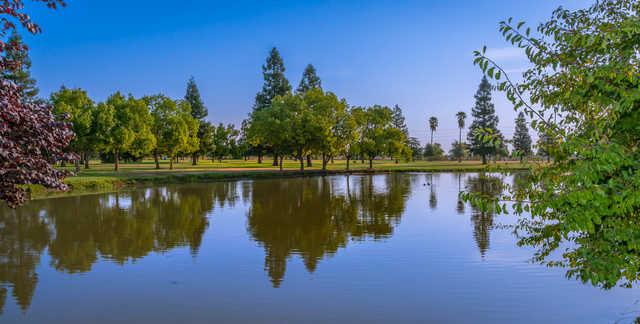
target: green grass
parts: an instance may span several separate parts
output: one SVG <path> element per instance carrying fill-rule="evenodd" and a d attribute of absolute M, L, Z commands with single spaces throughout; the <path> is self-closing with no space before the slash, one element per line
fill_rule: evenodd
<path fill-rule="evenodd" d="M 96 161 L 92 162 L 89 169 L 83 169 L 76 175 L 64 180 L 72 189 L 65 192 L 47 190 L 40 186 L 27 186 L 32 199 L 115 191 L 124 188 L 130 188 L 140 185 L 155 184 L 199 182 L 205 182 L 234 179 L 254 178 L 266 178 L 300 176 L 308 176 L 325 174 L 321 169 L 321 162 L 314 159 L 312 168 L 306 168 L 304 173 L 299 172 L 299 162 L 291 160 L 284 160 L 284 172 L 280 172 L 278 167 L 271 166 L 272 160 L 266 159 L 260 165 L 254 160 L 247 161 L 239 160 L 223 160 L 222 162 L 206 160 L 202 160 L 194 167 L 189 160 L 174 164 L 174 169 L 169 171 L 169 164 L 166 160 L 161 162 L 161 169 L 155 169 L 154 161 L 148 160 L 138 163 L 121 163 L 119 172 L 113 171 L 113 164 L 101 164 Z M 351 161 L 349 172 L 354 173 L 365 172 L 369 173 L 382 172 L 466 172 L 489 171 L 498 169 L 519 170 L 528 166 L 514 161 L 493 163 L 483 166 L 480 161 L 464 161 L 460 163 L 453 161 L 417 161 L 396 163 L 390 160 L 374 160 L 373 169 L 369 169 L 368 160 L 364 163 Z M 346 161 L 336 159 L 334 163 L 329 163 L 327 173 L 331 174 L 344 173 L 346 168 Z"/>

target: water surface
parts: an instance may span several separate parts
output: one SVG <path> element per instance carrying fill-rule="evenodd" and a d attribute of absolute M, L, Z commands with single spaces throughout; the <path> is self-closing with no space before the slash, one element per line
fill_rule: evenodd
<path fill-rule="evenodd" d="M 498 195 L 496 183 L 512 179 L 497 175 L 484 180 L 476 174 L 414 174 L 360 175 L 227 182 L 163 186 L 116 193 L 33 201 L 18 210 L 0 209 L 0 323 L 118 323 L 303 322 L 558 322 L 583 322 L 596 323 L 631 322 L 640 311 L 638 290 L 617 288 L 607 292 L 564 277 L 564 271 L 529 263 L 532 251 L 517 247 L 511 231 L 499 225 L 514 224 L 513 216 L 500 216 L 479 212 L 458 201 L 457 194 L 463 188 Z"/>

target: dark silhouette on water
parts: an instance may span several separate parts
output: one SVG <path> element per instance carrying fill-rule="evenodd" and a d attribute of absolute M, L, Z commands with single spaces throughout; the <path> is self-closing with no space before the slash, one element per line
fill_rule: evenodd
<path fill-rule="evenodd" d="M 490 245 L 490 233 L 494 225 L 494 212 L 490 210 L 486 211 L 476 208 L 472 208 L 471 219 L 474 228 L 473 233 L 479 250 L 482 257 L 484 257 Z M 497 176 L 482 173 L 476 176 L 471 176 L 466 179 L 466 190 L 485 197 L 496 197 L 502 193 L 502 178 Z"/>
<path fill-rule="evenodd" d="M 268 273 L 274 287 L 279 287 L 284 277 L 287 260 L 294 254 L 300 256 L 309 272 L 314 272 L 320 260 L 334 254 L 340 248 L 345 248 L 350 239 L 362 240 L 367 238 L 378 239 L 389 237 L 404 211 L 404 204 L 411 190 L 411 177 L 395 174 L 384 176 L 384 185 L 375 184 L 373 177 L 350 177 L 343 183 L 340 178 L 321 177 L 292 179 L 285 182 L 277 180 L 263 180 L 253 182 L 251 206 L 248 217 L 248 229 L 254 239 L 265 248 L 265 269 Z"/>

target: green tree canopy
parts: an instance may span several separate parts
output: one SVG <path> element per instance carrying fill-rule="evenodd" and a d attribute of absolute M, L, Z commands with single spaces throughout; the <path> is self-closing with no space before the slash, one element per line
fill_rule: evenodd
<path fill-rule="evenodd" d="M 393 113 L 391 109 L 385 106 L 375 105 L 366 109 L 364 116 L 364 126 L 361 145 L 361 152 L 369 161 L 369 167 L 372 168 L 373 159 L 380 156 L 387 154 L 393 147 L 397 146 L 404 141 L 401 131 L 393 126 L 392 119 Z"/>
<path fill-rule="evenodd" d="M 212 152 L 213 156 L 221 162 L 224 157 L 232 154 L 234 148 L 237 144 L 238 137 L 240 133 L 233 124 L 225 125 L 221 122 L 215 129 L 213 139 L 213 143 L 214 149 Z"/>
<path fill-rule="evenodd" d="M 198 132 L 199 122 L 192 115 L 190 104 L 186 101 L 175 101 L 163 95 L 160 94 L 153 96 L 143 98 L 148 105 L 153 121 L 151 128 L 156 140 L 156 145 L 153 151 L 156 163 L 156 168 L 160 168 L 157 155 L 162 154 L 168 156 L 170 161 L 170 169 L 173 169 L 173 161 L 178 153 L 182 153 L 189 154 L 199 148 L 199 140 L 197 136 Z"/>
<path fill-rule="evenodd" d="M 112 95 L 103 103 L 98 104 L 96 111 L 96 132 L 100 146 L 104 151 L 113 153 L 115 158 L 115 165 L 114 169 L 118 171 L 120 154 L 126 152 L 136 156 L 141 156 L 150 152 L 156 146 L 156 139 L 152 131 L 153 120 L 145 101 L 137 99 L 130 95 L 126 97 L 117 92 Z"/>
<path fill-rule="evenodd" d="M 528 181 L 508 190 L 506 199 L 516 201 L 512 208 L 518 213 L 528 211 L 531 216 L 521 218 L 518 230 L 521 245 L 536 247 L 535 260 L 550 265 L 567 267 L 569 276 L 606 288 L 618 285 L 631 286 L 640 279 L 640 155 L 640 98 L 637 94 L 640 87 L 640 55 L 638 51 L 640 2 L 629 0 L 603 0 L 581 10 L 556 9 L 549 20 L 533 29 L 525 23 L 509 19 L 500 23 L 500 31 L 509 42 L 522 49 L 532 64 L 519 82 L 512 81 L 503 69 L 487 56 L 485 49 L 475 52 L 475 61 L 487 75 L 499 81 L 496 88 L 505 92 L 516 108 L 535 118 L 530 125 L 538 132 L 549 138 L 548 153 L 553 161 L 543 168 L 532 168 Z M 498 199 L 490 200 L 490 205 L 485 198 L 481 203 L 500 210 L 505 209 Z M 563 253 L 553 253 L 560 247 Z"/>
<path fill-rule="evenodd" d="M 54 108 L 54 113 L 59 116 L 67 116 L 68 120 L 71 124 L 75 136 L 70 145 L 71 149 L 82 156 L 86 167 L 88 168 L 88 161 L 90 154 L 96 150 L 96 145 L 97 135 L 94 130 L 95 103 L 89 97 L 86 91 L 81 89 L 69 89 L 62 86 L 60 90 L 51 94 L 50 101 Z"/>

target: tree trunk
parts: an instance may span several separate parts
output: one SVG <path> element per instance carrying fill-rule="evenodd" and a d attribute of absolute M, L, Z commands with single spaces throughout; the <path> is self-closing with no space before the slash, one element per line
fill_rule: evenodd
<path fill-rule="evenodd" d="M 74 162 L 75 166 L 75 170 L 76 174 L 80 172 L 80 159 L 76 159 Z"/>
<path fill-rule="evenodd" d="M 90 167 L 89 164 L 90 154 L 87 152 L 85 152 L 84 164 L 84 168 L 87 169 L 91 168 Z"/>
<path fill-rule="evenodd" d="M 463 147 L 461 141 L 461 136 L 462 128 L 460 128 L 459 133 L 459 140 L 458 144 L 459 146 L 459 154 L 460 154 L 458 158 L 458 162 L 461 163 L 462 161 L 462 157 L 464 152 Z"/>
<path fill-rule="evenodd" d="M 114 155 L 115 163 L 114 170 L 117 171 L 119 170 L 119 150 L 115 150 Z"/>
<path fill-rule="evenodd" d="M 334 158 L 332 155 L 330 159 L 331 164 L 334 164 Z"/>
<path fill-rule="evenodd" d="M 154 156 L 155 167 L 156 169 L 160 169 L 159 159 L 157 151 L 155 153 L 154 151 L 153 158 Z"/>
<path fill-rule="evenodd" d="M 486 155 L 484 154 L 482 154 L 482 162 L 483 166 L 484 164 L 488 164 L 487 163 Z"/>
<path fill-rule="evenodd" d="M 192 156 L 192 165 L 195 165 L 193 166 L 197 165 L 198 161 L 198 155 L 194 153 Z"/>
<path fill-rule="evenodd" d="M 350 165 L 350 158 L 348 157 L 346 157 L 346 169 L 348 172 Z"/>
<path fill-rule="evenodd" d="M 396 157 L 395 162 L 396 165 L 397 163 L 398 165 L 399 161 Z"/>
<path fill-rule="evenodd" d="M 325 171 L 326 171 L 327 159 L 325 153 L 322 153 L 321 157 L 322 159 L 322 170 Z"/>
<path fill-rule="evenodd" d="M 275 154 L 274 152 L 274 157 L 273 155 L 274 159 L 272 165 L 273 166 L 278 166 L 278 154 Z"/>
<path fill-rule="evenodd" d="M 369 169 L 373 169 L 372 163 L 373 159 L 369 159 Z"/>
<path fill-rule="evenodd" d="M 304 167 L 305 163 L 304 158 L 301 152 L 299 150 L 298 158 L 299 156 L 300 170 L 302 172 L 304 172 Z"/>
<path fill-rule="evenodd" d="M 170 165 L 169 169 L 172 170 L 173 170 L 173 158 L 171 158 L 170 161 Z"/>
<path fill-rule="evenodd" d="M 280 171 L 283 171 L 283 155 L 280 155 L 279 158 L 280 162 L 279 160 L 279 167 Z"/>
<path fill-rule="evenodd" d="M 307 160 L 307 167 L 312 167 L 312 159 L 310 154 L 309 155 L 308 154 L 306 158 Z"/>
<path fill-rule="evenodd" d="M 258 162 L 256 163 L 261 164 L 262 164 L 262 153 L 258 153 Z"/>

